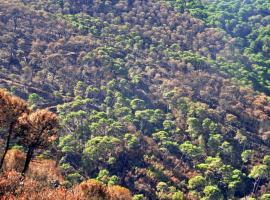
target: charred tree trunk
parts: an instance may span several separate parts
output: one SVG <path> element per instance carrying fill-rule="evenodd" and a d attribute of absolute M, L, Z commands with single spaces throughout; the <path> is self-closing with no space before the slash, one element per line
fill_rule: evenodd
<path fill-rule="evenodd" d="M 6 155 L 9 149 L 10 145 L 11 136 L 13 131 L 14 125 L 16 123 L 12 122 L 9 127 L 7 141 L 6 139 L 6 143 L 3 155 L 2 156 L 0 163 L 0 170 L 2 170 L 3 165 L 5 158 Z"/>
<path fill-rule="evenodd" d="M 29 146 L 27 153 L 25 162 L 24 167 L 22 173 L 23 174 L 25 174 L 27 171 L 29 167 L 30 162 L 33 156 L 34 150 L 35 149 L 34 146 Z"/>

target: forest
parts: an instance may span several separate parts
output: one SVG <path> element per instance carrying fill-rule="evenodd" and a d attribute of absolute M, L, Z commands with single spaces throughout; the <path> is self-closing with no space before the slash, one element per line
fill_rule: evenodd
<path fill-rule="evenodd" d="M 0 0 L 0 199 L 7 200 L 24 199 L 59 200 L 213 200 L 270 200 L 270 0 Z"/>

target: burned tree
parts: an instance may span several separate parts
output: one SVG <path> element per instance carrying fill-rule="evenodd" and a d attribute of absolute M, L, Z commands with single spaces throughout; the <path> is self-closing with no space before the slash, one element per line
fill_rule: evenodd
<path fill-rule="evenodd" d="M 23 114 L 28 114 L 29 112 L 26 102 L 19 98 L 14 96 L 10 95 L 7 91 L 0 89 L 0 128 L 5 129 L 3 137 L 5 141 L 5 146 L 3 154 L 0 161 L 0 169 L 2 169 L 3 163 L 8 150 L 9 150 L 10 145 L 10 141 L 14 132 L 14 130 L 18 123 L 18 118 Z"/>
<path fill-rule="evenodd" d="M 29 164 L 33 156 L 35 150 L 38 149 L 44 149 L 48 147 L 57 137 L 58 129 L 59 126 L 58 119 L 57 115 L 47 110 L 43 109 L 44 110 L 38 110 L 34 112 L 29 114 L 30 115 L 25 114 L 19 119 L 22 129 L 25 129 L 24 134 L 21 140 L 22 144 L 27 148 L 27 153 L 25 162 L 24 167 L 22 173 L 24 173 L 28 170 Z"/>

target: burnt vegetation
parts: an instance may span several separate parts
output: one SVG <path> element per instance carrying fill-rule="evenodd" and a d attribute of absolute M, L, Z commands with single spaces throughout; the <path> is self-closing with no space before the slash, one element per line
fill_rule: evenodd
<path fill-rule="evenodd" d="M 0 181 L 0 196 L 9 191 L 10 198 L 28 198 L 26 194 L 33 193 L 49 199 L 58 193 L 60 199 L 68 198 L 119 199 L 141 199 L 204 199 L 210 200 L 247 198 L 269 199 L 270 147 L 269 61 L 269 3 L 265 1 L 215 0 L 210 2 L 171 0 L 162 1 L 126 0 L 104 1 L 80 0 L 20 1 L 13 0 L 0 2 L 0 86 L 10 91 L 0 90 L 0 143 L 2 148 L 1 167 L 3 171 Z M 29 171 L 43 167 L 34 163 L 55 159 L 54 171 L 60 171 L 54 181 L 59 182 L 55 188 L 51 188 L 49 178 L 41 179 L 42 174 L 32 178 Z M 11 186 L 17 179 L 22 179 L 26 186 Z M 22 160 L 21 166 L 13 166 L 12 159 Z M 36 186 L 28 188 L 27 183 L 31 180 L 35 181 Z M 38 188 L 42 188 L 43 193 L 37 194 Z M 18 172 L 7 172 L 13 168 Z"/>

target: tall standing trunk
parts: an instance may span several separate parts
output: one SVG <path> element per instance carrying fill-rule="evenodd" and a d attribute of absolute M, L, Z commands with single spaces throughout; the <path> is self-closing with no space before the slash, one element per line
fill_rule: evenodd
<path fill-rule="evenodd" d="M 34 151 L 34 147 L 33 146 L 29 146 L 27 153 L 25 162 L 24 167 L 22 173 L 23 174 L 25 174 L 27 171 L 29 167 L 30 162 L 33 156 Z"/>
<path fill-rule="evenodd" d="M 15 123 L 13 122 L 12 122 L 9 127 L 7 141 L 6 139 L 6 143 L 3 155 L 2 156 L 0 163 L 0 170 L 2 170 L 3 165 L 5 158 L 10 146 L 10 143 L 11 137 Z"/>

